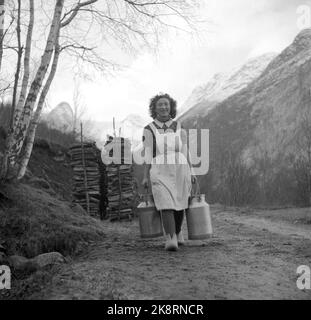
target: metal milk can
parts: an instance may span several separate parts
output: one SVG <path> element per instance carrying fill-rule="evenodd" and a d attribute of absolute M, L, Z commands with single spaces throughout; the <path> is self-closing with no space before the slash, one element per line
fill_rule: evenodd
<path fill-rule="evenodd" d="M 153 238 L 162 236 L 163 232 L 161 216 L 159 211 L 157 211 L 153 201 L 152 194 L 146 193 L 142 196 L 144 200 L 137 206 L 137 213 L 139 218 L 139 222 L 141 238 Z"/>
<path fill-rule="evenodd" d="M 186 211 L 186 215 L 188 231 L 188 239 L 193 240 L 197 240 L 209 238 L 212 234 L 213 230 L 212 229 L 212 225 L 209 205 L 206 203 L 204 194 L 200 194 L 199 186 L 197 182 L 197 189 L 195 194 L 191 198 L 189 207 Z"/>

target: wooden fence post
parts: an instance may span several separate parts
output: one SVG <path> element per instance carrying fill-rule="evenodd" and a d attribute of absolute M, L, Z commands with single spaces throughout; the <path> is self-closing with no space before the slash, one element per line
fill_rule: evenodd
<path fill-rule="evenodd" d="M 90 205 L 89 201 L 88 186 L 87 175 L 85 161 L 84 145 L 83 138 L 83 126 L 82 122 L 80 123 L 81 129 L 81 145 L 82 157 L 82 161 L 84 176 L 84 181 L 85 193 L 86 197 L 87 211 L 88 215 L 90 215 Z"/>

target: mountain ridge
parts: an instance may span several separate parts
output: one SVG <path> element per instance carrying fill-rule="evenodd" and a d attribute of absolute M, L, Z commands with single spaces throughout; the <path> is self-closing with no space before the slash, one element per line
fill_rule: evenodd
<path fill-rule="evenodd" d="M 208 128 L 210 132 L 210 172 L 207 180 L 205 176 L 200 179 L 205 190 L 209 193 L 212 201 L 217 201 L 218 197 L 225 197 L 229 177 L 235 172 L 237 164 L 251 181 L 245 182 L 252 194 L 256 194 L 269 202 L 296 203 L 308 187 L 301 187 L 304 182 L 298 176 L 306 167 L 301 167 L 301 161 L 306 161 L 305 154 L 299 148 L 297 137 L 303 133 L 301 123 L 306 114 L 309 118 L 309 125 L 311 130 L 311 45 L 311 32 L 307 29 L 296 36 L 292 43 L 270 62 L 261 75 L 241 90 L 228 97 L 223 101 L 215 104 L 208 114 L 201 113 L 185 116 L 182 122 L 185 128 Z M 306 194 L 303 203 L 308 203 Z M 296 162 L 298 158 L 300 162 Z"/>
<path fill-rule="evenodd" d="M 181 119 L 185 117 L 186 113 L 191 113 L 191 108 L 196 112 L 204 109 L 204 103 L 206 103 L 206 113 L 217 103 L 223 100 L 246 87 L 249 83 L 258 77 L 272 59 L 276 57 L 276 53 L 267 53 L 257 57 L 249 59 L 243 64 L 230 70 L 228 73 L 217 73 L 204 85 L 199 86 L 194 89 L 182 107 L 178 118 Z"/>

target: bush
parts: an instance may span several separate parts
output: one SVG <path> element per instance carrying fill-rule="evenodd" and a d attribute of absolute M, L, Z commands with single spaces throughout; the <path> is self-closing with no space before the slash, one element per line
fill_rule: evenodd
<path fill-rule="evenodd" d="M 74 255 L 81 244 L 91 241 L 95 241 L 104 238 L 104 232 L 101 223 L 87 215 L 81 208 L 77 207 L 72 208 L 70 203 L 58 200 L 41 190 L 23 184 L 6 186 L 6 189 L 1 191 L 11 201 L 2 202 L 2 208 L 0 205 L 0 243 L 5 241 L 9 254 L 17 254 L 31 258 L 39 254 L 52 251 L 57 251 L 65 255 Z"/>
<path fill-rule="evenodd" d="M 38 125 L 36 132 L 36 138 L 44 140 L 50 143 L 52 143 L 60 145 L 66 148 L 70 147 L 70 146 L 76 142 L 76 138 L 74 134 L 70 133 L 62 132 L 56 129 L 52 129 L 48 127 L 48 125 L 44 122 L 40 122 Z"/>

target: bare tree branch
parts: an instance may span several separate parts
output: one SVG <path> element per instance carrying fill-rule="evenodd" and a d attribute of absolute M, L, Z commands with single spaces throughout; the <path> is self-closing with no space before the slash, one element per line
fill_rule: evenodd
<path fill-rule="evenodd" d="M 4 0 L 0 0 L 0 71 L 1 69 L 2 60 L 3 52 L 3 47 L 4 31 L 3 26 L 4 26 L 5 8 L 4 9 L 5 2 Z"/>
<path fill-rule="evenodd" d="M 79 11 L 82 7 L 87 6 L 98 1 L 99 0 L 90 0 L 88 1 L 82 2 L 78 1 L 80 2 L 71 10 L 65 14 L 61 21 L 62 21 L 61 26 L 62 28 L 66 26 L 71 23 L 71 21 L 75 18 Z M 67 16 L 67 20 L 66 18 Z"/>
<path fill-rule="evenodd" d="M 70 48 L 84 51 L 91 51 L 95 49 L 95 47 L 88 47 L 81 45 L 72 43 L 70 44 L 69 44 L 61 46 L 60 51 L 62 51 Z"/>
<path fill-rule="evenodd" d="M 18 47 L 14 46 L 3 45 L 3 49 L 6 50 L 7 49 L 15 51 L 17 54 L 18 52 L 19 47 L 18 49 Z"/>
<path fill-rule="evenodd" d="M 0 89 L 0 95 L 2 95 L 8 90 L 11 88 L 11 84 L 9 84 L 5 87 Z"/>

